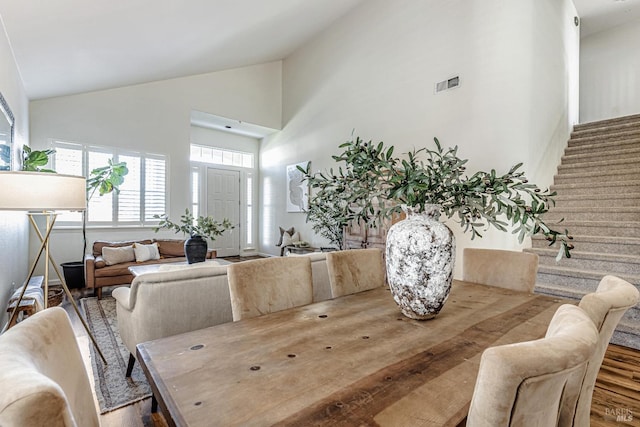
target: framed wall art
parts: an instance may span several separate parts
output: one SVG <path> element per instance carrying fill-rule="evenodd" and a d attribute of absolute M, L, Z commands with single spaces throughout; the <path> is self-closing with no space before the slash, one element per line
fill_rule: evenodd
<path fill-rule="evenodd" d="M 296 164 L 288 165 L 286 168 L 286 198 L 287 212 L 303 212 L 308 208 L 309 188 L 308 182 L 304 181 L 304 174 L 296 167 L 299 166 L 304 169 L 306 169 L 309 162 L 304 162 Z"/>

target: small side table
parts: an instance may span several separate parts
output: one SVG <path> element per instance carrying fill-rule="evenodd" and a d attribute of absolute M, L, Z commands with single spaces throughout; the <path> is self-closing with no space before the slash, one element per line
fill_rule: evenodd
<path fill-rule="evenodd" d="M 314 252 L 319 252 L 320 248 L 313 247 L 307 246 L 308 247 L 294 246 L 285 246 L 284 249 L 284 255 L 287 255 L 289 253 L 298 255 L 311 253 Z"/>

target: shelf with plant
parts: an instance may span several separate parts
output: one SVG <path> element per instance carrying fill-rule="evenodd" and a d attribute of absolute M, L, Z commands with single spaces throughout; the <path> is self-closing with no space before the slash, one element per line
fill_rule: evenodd
<path fill-rule="evenodd" d="M 551 245 L 561 242 L 557 258 L 571 257 L 572 239 L 567 229 L 557 230 L 544 221 L 544 215 L 554 203 L 555 192 L 544 190 L 529 182 L 522 170 L 522 163 L 514 165 L 507 173 L 499 174 L 494 170 L 488 172 L 479 171 L 470 176 L 465 175 L 468 160 L 459 158 L 457 147 L 443 149 L 438 139 L 434 138 L 435 148 L 414 149 L 401 157 L 394 156 L 394 147 L 380 142 L 376 144 L 357 137 L 338 146 L 344 151 L 339 155 L 332 157 L 339 165 L 326 171 L 312 173 L 309 166 L 303 171 L 312 189 L 306 220 L 313 224 L 315 230 L 325 237 L 331 234 L 330 229 L 341 227 L 352 221 L 362 221 L 372 226 L 401 211 L 401 205 L 405 205 L 420 213 L 430 205 L 437 205 L 442 213 L 460 223 L 463 230 L 472 233 L 472 238 L 482 237 L 482 232 L 490 227 L 517 234 L 520 242 L 528 235 L 543 234 Z"/>

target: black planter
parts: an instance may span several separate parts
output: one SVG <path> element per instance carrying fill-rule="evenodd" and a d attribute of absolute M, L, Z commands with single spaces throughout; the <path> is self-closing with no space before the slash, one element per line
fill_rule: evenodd
<path fill-rule="evenodd" d="M 195 235 L 191 237 L 185 241 L 184 248 L 188 264 L 191 264 L 205 261 L 208 247 L 207 242 L 200 236 Z"/>
<path fill-rule="evenodd" d="M 63 273 L 66 283 L 69 288 L 85 288 L 84 268 L 84 264 L 81 260 L 77 262 L 70 262 L 62 263 L 61 266 L 63 269 Z"/>

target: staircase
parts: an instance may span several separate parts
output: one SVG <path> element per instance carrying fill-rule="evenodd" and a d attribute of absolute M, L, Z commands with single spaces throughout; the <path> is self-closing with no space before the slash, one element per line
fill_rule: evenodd
<path fill-rule="evenodd" d="M 531 252 L 539 254 L 539 267 L 535 292 L 578 300 L 587 293 L 595 291 L 600 280 L 604 275 L 611 274 L 622 278 L 640 287 L 640 114 L 575 126 L 551 189 L 557 192 L 556 203 L 545 216 L 545 221 L 550 224 L 562 218 L 563 222 L 554 228 L 561 230 L 566 228 L 574 238 L 574 246 L 571 259 L 564 258 L 556 264 L 555 257 L 559 248 L 549 248 L 543 236 L 534 236 Z M 614 334 L 611 342 L 640 350 L 640 305 L 628 310 Z"/>

